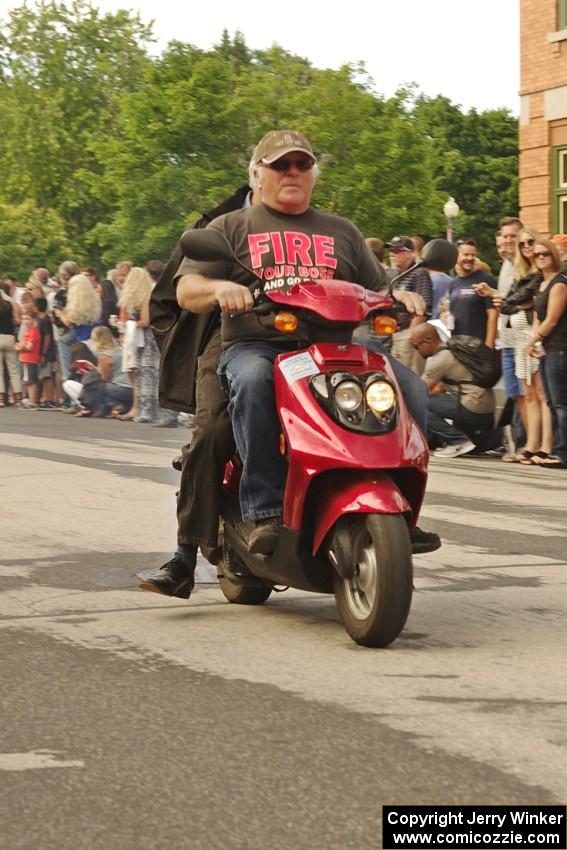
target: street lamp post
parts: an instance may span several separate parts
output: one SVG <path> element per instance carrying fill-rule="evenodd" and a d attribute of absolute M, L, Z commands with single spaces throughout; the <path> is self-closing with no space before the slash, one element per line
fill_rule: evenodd
<path fill-rule="evenodd" d="M 443 210 L 444 214 L 447 219 L 447 229 L 446 234 L 448 242 L 453 242 L 454 230 L 456 222 L 460 209 L 454 198 L 450 196 L 444 205 Z"/>

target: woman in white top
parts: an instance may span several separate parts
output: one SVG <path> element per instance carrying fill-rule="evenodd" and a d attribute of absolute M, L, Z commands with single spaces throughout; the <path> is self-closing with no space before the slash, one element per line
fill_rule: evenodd
<path fill-rule="evenodd" d="M 526 409 L 526 444 L 513 458 L 523 465 L 537 464 L 552 451 L 552 420 L 539 372 L 540 361 L 529 354 L 526 349 L 532 331 L 534 295 L 539 279 L 539 272 L 534 263 L 534 247 L 539 236 L 535 231 L 524 228 L 518 234 L 514 259 L 515 281 L 501 308 L 502 313 L 508 313 L 514 338 L 515 374 L 520 381 L 524 390 Z"/>

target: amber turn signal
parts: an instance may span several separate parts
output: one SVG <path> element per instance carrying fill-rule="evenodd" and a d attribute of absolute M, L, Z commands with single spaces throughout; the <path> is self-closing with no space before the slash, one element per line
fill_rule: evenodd
<path fill-rule="evenodd" d="M 283 433 L 281 433 L 279 439 L 279 451 L 282 456 L 285 456 L 287 449 L 285 437 Z"/>
<path fill-rule="evenodd" d="M 275 315 L 274 325 L 277 330 L 283 333 L 292 333 L 297 329 L 299 322 L 298 318 L 293 313 L 285 312 L 281 312 Z"/>
<path fill-rule="evenodd" d="M 395 318 L 385 315 L 374 317 L 373 326 L 375 332 L 380 335 L 392 335 L 397 329 L 397 322 Z"/>

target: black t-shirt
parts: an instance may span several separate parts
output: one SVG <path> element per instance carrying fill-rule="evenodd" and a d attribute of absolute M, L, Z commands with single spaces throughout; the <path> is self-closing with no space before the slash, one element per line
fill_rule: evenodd
<path fill-rule="evenodd" d="M 458 335 L 467 335 L 476 337 L 484 341 L 486 337 L 488 310 L 493 308 L 492 299 L 478 295 L 471 286 L 485 281 L 493 288 L 497 288 L 496 280 L 488 273 L 482 270 L 478 270 L 466 277 L 458 277 L 454 279 L 449 289 L 450 305 L 450 311 L 454 319 L 454 325 L 453 334 Z"/>
<path fill-rule="evenodd" d="M 254 277 L 234 262 L 216 262 L 206 263 L 184 260 L 179 269 L 177 277 L 187 273 L 196 273 L 210 278 L 229 280 L 248 286 L 256 299 L 262 290 L 269 291 L 275 289 L 285 292 L 300 280 L 336 279 L 359 283 L 369 289 L 377 290 L 385 286 L 385 275 L 369 250 L 360 231 L 347 219 L 319 211 L 311 207 L 301 215 L 288 215 L 261 204 L 246 210 L 235 211 L 214 220 L 208 227 L 224 232 L 237 258 L 258 273 Z M 241 340 L 282 340 L 281 334 L 255 313 L 244 313 L 231 318 L 224 313 L 222 319 L 222 334 L 224 347 Z M 285 336 L 290 342 L 305 339 L 305 333 L 300 326 L 296 332 Z"/>
<path fill-rule="evenodd" d="M 546 336 L 542 340 L 542 344 L 546 352 L 555 351 L 567 351 L 567 309 L 562 315 L 554 329 Z M 567 285 L 567 274 L 559 272 L 552 280 L 543 291 L 539 291 L 536 295 L 534 303 L 534 308 L 540 324 L 545 320 L 547 314 L 549 298 L 553 287 L 559 284 Z"/>
<path fill-rule="evenodd" d="M 39 319 L 38 324 L 41 336 L 41 345 L 42 359 L 45 351 L 45 362 L 51 363 L 56 361 L 56 346 L 54 340 L 54 332 L 52 323 L 48 316 Z M 44 341 L 46 336 L 50 336 L 50 342 L 46 351 L 44 348 Z"/>
<path fill-rule="evenodd" d="M 0 291 L 0 297 L 1 301 L 0 308 L 0 335 L 14 335 L 13 307 L 11 302 L 7 296 L 5 297 Z"/>

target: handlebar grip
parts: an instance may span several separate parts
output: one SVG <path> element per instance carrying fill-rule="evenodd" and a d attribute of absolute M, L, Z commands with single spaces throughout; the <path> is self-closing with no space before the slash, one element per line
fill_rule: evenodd
<path fill-rule="evenodd" d="M 249 310 L 240 310 L 229 314 L 229 317 L 232 318 L 243 315 L 247 313 L 255 313 L 258 315 L 267 315 L 275 309 L 276 305 L 270 301 L 263 301 L 258 303 Z M 212 306 L 218 307 L 220 306 L 216 298 Z"/>

